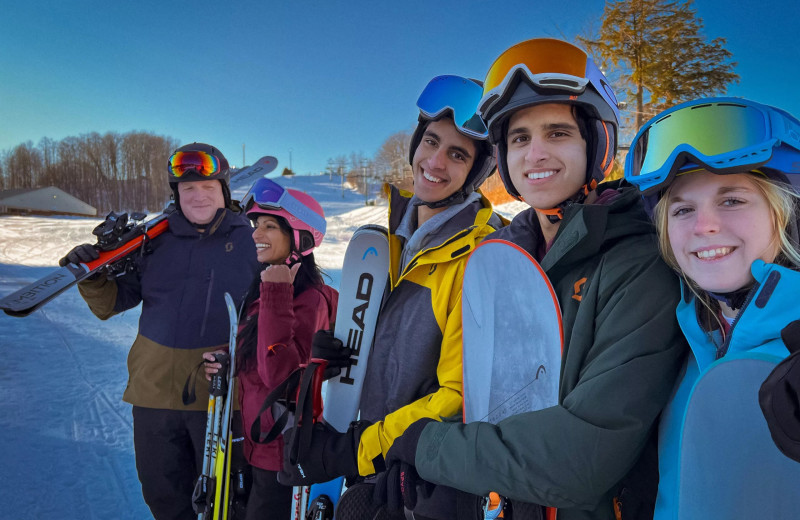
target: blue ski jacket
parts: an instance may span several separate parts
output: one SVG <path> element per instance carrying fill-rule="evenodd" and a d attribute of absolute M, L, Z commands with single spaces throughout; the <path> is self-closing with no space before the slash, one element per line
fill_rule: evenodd
<path fill-rule="evenodd" d="M 175 410 L 206 410 L 208 403 L 208 386 L 202 375 L 195 379 L 190 377 L 202 359 L 202 353 L 228 346 L 229 334 L 229 320 L 223 295 L 228 291 L 239 306 L 259 268 L 251 227 L 245 217 L 227 209 L 220 209 L 212 222 L 200 231 L 179 212 L 169 215 L 169 229 L 151 242 L 153 252 L 138 259 L 138 270 L 113 280 L 102 278 L 80 282 L 79 291 L 95 315 L 104 320 L 142 303 L 139 330 L 128 356 L 129 380 L 122 399 L 135 406 Z M 183 392 L 188 380 L 189 392 L 196 391 L 196 398 L 184 405 Z"/>
<path fill-rule="evenodd" d="M 700 303 L 688 287 L 682 282 L 682 298 L 676 310 L 677 318 L 691 350 L 659 425 L 659 483 L 655 520 L 685 518 L 689 508 L 697 509 L 685 501 L 691 500 L 688 491 L 680 491 L 682 471 L 697 472 L 710 470 L 708 488 L 700 491 L 705 505 L 720 493 L 733 493 L 731 500 L 722 508 L 731 507 L 730 511 L 715 510 L 713 514 L 718 518 L 744 517 L 739 500 L 759 504 L 759 516 L 765 518 L 793 518 L 797 511 L 785 512 L 786 516 L 768 514 L 775 501 L 754 492 L 757 484 L 783 468 L 791 461 L 782 455 L 772 441 L 758 404 L 758 391 L 763 378 L 744 383 L 738 381 L 721 388 L 701 384 L 715 370 L 740 360 L 766 360 L 772 367 L 788 356 L 788 351 L 780 337 L 780 330 L 798 317 L 797 296 L 800 292 L 800 273 L 777 265 L 755 260 L 750 269 L 757 283 L 733 323 L 727 339 L 723 342 L 719 330 L 705 332 L 698 321 L 697 307 Z M 708 416 L 700 431 L 687 427 L 687 412 L 690 406 L 701 406 L 704 400 L 715 399 L 718 394 L 721 402 L 733 402 L 734 406 L 725 412 L 737 417 Z M 681 465 L 704 464 L 690 456 L 696 438 L 712 435 L 723 451 L 713 467 L 682 468 Z M 725 431 L 719 431 L 720 424 L 735 423 L 733 436 L 727 440 Z M 745 459 L 750 450 L 761 450 L 756 457 Z M 796 465 L 796 476 L 800 476 L 800 465 Z M 744 468 L 744 460 L 751 461 Z"/>

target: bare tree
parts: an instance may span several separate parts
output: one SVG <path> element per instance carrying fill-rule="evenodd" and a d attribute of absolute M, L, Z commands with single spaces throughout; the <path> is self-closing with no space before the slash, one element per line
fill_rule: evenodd
<path fill-rule="evenodd" d="M 165 167 L 168 155 L 180 145 L 175 139 L 145 133 L 132 132 L 127 134 L 107 133 L 103 135 L 92 133 L 57 141 L 47 138 L 41 139 L 37 148 L 28 142 L 0 154 L 0 185 L 3 189 L 43 187 L 53 185 L 98 208 L 98 212 L 141 210 L 152 211 L 162 209 L 171 194 L 167 180 Z"/>
<path fill-rule="evenodd" d="M 399 182 L 410 177 L 411 173 L 408 162 L 411 133 L 407 131 L 401 131 L 395 133 L 388 137 L 381 146 L 375 158 L 376 169 L 381 175 L 383 181 L 393 183 Z"/>

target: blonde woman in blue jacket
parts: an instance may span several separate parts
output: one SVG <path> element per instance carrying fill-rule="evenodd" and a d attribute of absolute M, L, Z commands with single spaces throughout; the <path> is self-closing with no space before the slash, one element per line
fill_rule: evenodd
<path fill-rule="evenodd" d="M 758 387 L 776 365 L 789 354 L 780 331 L 798 317 L 797 296 L 800 292 L 800 251 L 798 247 L 798 195 L 795 187 L 800 185 L 800 121 L 782 110 L 737 98 L 710 98 L 685 103 L 658 115 L 644 126 L 633 141 L 626 165 L 625 178 L 640 188 L 652 209 L 663 257 L 681 276 L 682 297 L 675 313 L 691 350 L 659 426 L 659 488 L 654 519 L 729 518 L 794 518 L 798 507 L 796 487 L 800 474 L 800 466 L 782 455 L 773 443 L 758 404 Z"/>

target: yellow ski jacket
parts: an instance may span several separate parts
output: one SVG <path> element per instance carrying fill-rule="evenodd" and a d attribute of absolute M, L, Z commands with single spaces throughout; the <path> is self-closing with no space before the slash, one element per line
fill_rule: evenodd
<path fill-rule="evenodd" d="M 389 197 L 390 287 L 383 301 L 360 403 L 361 418 L 374 423 L 362 433 L 358 450 L 359 473 L 365 476 L 373 474 L 383 466 L 382 461 L 394 441 L 410 424 L 423 417 L 439 419 L 460 414 L 462 405 L 462 340 L 461 297 L 463 274 L 468 256 L 484 237 L 506 224 L 507 220 L 494 213 L 490 203 L 485 197 L 468 204 L 427 237 L 422 248 L 401 272 L 400 265 L 405 240 L 395 233 L 406 211 L 413 211 L 414 207 L 409 204 L 412 194 L 387 185 L 384 189 Z"/>

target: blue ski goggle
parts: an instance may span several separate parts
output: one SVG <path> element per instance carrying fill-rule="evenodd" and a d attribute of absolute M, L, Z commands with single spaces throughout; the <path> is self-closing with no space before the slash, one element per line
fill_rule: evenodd
<path fill-rule="evenodd" d="M 262 209 L 275 211 L 284 210 L 313 228 L 324 234 L 326 230 L 326 219 L 312 210 L 292 195 L 278 183 L 266 178 L 261 178 L 256 181 L 242 200 L 242 204 L 246 213 L 256 205 Z"/>
<path fill-rule="evenodd" d="M 787 174 L 795 185 L 800 178 L 791 178 L 793 174 L 800 174 L 800 121 L 782 110 L 740 98 L 706 98 L 683 103 L 659 114 L 644 125 L 633 140 L 625 165 L 625 178 L 646 195 L 654 194 L 667 187 L 678 173 L 691 169 L 702 168 L 717 174 L 741 173 L 759 168 L 771 168 Z"/>
<path fill-rule="evenodd" d="M 457 129 L 464 134 L 475 139 L 487 139 L 488 131 L 482 119 L 477 115 L 476 111 L 483 92 L 482 86 L 472 80 L 454 75 L 442 75 L 434 78 L 429 82 L 417 100 L 417 105 L 422 115 L 433 120 L 449 109 Z"/>

